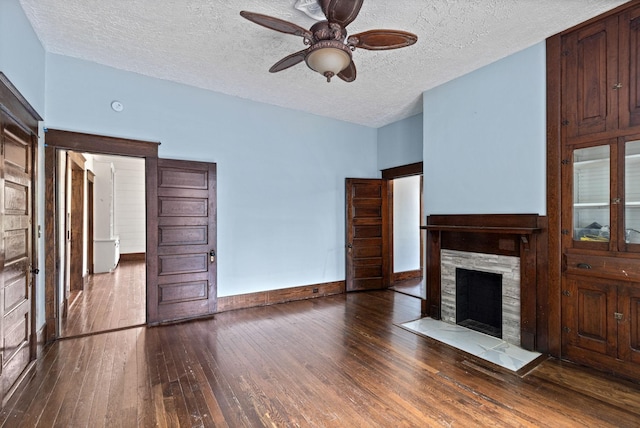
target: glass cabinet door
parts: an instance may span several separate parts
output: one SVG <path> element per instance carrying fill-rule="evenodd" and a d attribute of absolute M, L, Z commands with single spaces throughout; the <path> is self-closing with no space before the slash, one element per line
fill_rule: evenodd
<path fill-rule="evenodd" d="M 624 233 L 625 243 L 630 244 L 640 244 L 640 141 L 630 141 L 625 143 L 625 179 L 624 184 L 625 190 L 624 209 Z"/>
<path fill-rule="evenodd" d="M 592 242 L 610 242 L 610 188 L 611 183 L 610 176 L 611 154 L 609 145 L 604 145 L 573 150 L 573 241 Z M 637 187 L 636 192 L 640 192 L 640 186 Z"/>

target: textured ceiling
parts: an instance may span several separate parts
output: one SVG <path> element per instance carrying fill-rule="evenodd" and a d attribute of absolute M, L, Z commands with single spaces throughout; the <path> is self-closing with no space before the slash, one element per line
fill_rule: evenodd
<path fill-rule="evenodd" d="M 78 58 L 141 74 L 186 84 L 244 98 L 374 127 L 379 127 L 420 112 L 422 108 L 422 92 L 539 42 L 552 35 L 626 2 L 619 0 L 365 0 L 359 16 L 347 29 L 352 33 L 378 28 L 406 30 L 418 35 L 418 42 L 411 47 L 388 51 L 355 50 L 353 56 L 358 72 L 356 82 L 348 83 L 336 78 L 330 83 L 303 63 L 273 75 L 267 71 L 274 63 L 289 54 L 305 48 L 300 37 L 284 34 L 261 27 L 240 17 L 239 10 L 246 10 L 274 16 L 309 28 L 315 21 L 294 7 L 296 0 L 107 0 L 19 0 L 47 52 Z"/>

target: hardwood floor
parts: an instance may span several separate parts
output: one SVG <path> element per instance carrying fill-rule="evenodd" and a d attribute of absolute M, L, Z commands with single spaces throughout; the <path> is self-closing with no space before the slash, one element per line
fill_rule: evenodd
<path fill-rule="evenodd" d="M 142 325 L 146 323 L 145 270 L 145 261 L 127 261 L 119 263 L 118 267 L 111 273 L 102 273 L 91 275 L 88 282 L 83 291 L 72 297 L 68 316 L 62 320 L 61 337 L 71 337 L 129 327 Z"/>
<path fill-rule="evenodd" d="M 394 427 L 459 426 L 636 427 L 640 422 L 640 385 L 615 379 L 590 370 L 549 359 L 523 378 L 482 366 L 449 347 L 399 328 L 394 325 L 420 317 L 420 299 L 389 291 L 355 293 L 222 313 L 211 319 L 151 328 L 141 327 L 55 342 L 42 356 L 33 375 L 21 385 L 0 414 L 0 426 L 46 427 L 51 426 L 93 427 L 206 426 L 252 427 L 265 426 Z"/>
<path fill-rule="evenodd" d="M 411 296 L 421 298 L 421 284 L 424 278 L 416 278 L 402 281 L 395 282 L 390 288 L 395 291 L 401 293 Z"/>

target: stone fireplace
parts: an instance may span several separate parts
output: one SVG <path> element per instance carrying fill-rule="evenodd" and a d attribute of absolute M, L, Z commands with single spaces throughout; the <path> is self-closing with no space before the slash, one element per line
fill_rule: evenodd
<path fill-rule="evenodd" d="M 441 319 L 446 322 L 456 324 L 500 338 L 509 343 L 520 346 L 520 258 L 514 257 L 443 249 L 441 253 Z"/>
<path fill-rule="evenodd" d="M 493 215 L 432 215 L 427 217 L 426 280 L 426 298 L 423 302 L 423 315 L 454 324 L 462 324 L 495 336 L 500 335 L 503 340 L 528 350 L 536 350 L 536 344 L 540 339 L 545 340 L 544 328 L 538 328 L 538 312 L 545 306 L 536 304 L 547 291 L 538 286 L 538 277 L 544 278 L 546 263 L 538 263 L 538 253 L 546 254 L 544 244 L 537 239 L 546 227 L 546 218 L 531 214 L 497 214 Z M 461 290 L 457 280 L 461 276 L 460 271 L 471 271 L 471 284 L 462 285 L 474 290 Z M 467 309 L 456 307 L 459 299 L 463 305 L 465 299 L 472 301 L 471 315 L 464 313 Z M 492 274 L 500 278 L 488 276 L 485 281 L 499 281 L 500 285 L 485 285 L 483 275 Z M 479 304 L 481 298 L 485 303 Z"/>

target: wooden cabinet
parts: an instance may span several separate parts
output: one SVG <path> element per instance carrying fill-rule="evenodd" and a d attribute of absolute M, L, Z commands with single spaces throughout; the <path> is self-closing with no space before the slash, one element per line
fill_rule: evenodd
<path fill-rule="evenodd" d="M 556 321 L 550 316 L 550 325 L 557 321 L 557 339 L 550 334 L 551 345 L 560 357 L 640 380 L 640 84 L 640 1 L 634 1 L 631 5 L 550 39 L 547 45 L 557 64 L 550 55 L 548 64 L 549 100 L 549 224 L 557 224 L 557 236 L 550 236 L 550 272 L 558 272 L 556 277 L 550 277 L 551 300 L 559 301 Z M 554 266 L 553 256 L 558 258 L 558 267 Z"/>
<path fill-rule="evenodd" d="M 640 37 L 640 7 L 636 6 L 624 12 L 593 23 L 563 36 L 561 49 L 562 73 L 562 124 L 567 142 L 589 135 L 606 133 L 640 126 L 640 93 L 638 89 Z"/>
<path fill-rule="evenodd" d="M 636 378 L 640 373 L 640 336 L 640 283 L 628 283 L 589 276 L 568 275 L 565 280 L 563 295 L 563 354 L 565 358 L 581 362 L 587 361 L 593 365 L 604 370 L 613 370 Z"/>
<path fill-rule="evenodd" d="M 603 280 L 599 281 L 588 277 L 575 276 L 566 278 L 563 294 L 563 324 L 564 343 L 563 353 L 570 358 L 575 355 L 579 359 L 584 358 L 584 353 L 592 353 L 617 357 L 617 322 L 615 318 L 617 311 L 617 285 Z"/>
<path fill-rule="evenodd" d="M 618 294 L 618 311 L 622 314 L 622 318 L 619 322 L 618 327 L 618 336 L 619 352 L 618 357 L 624 361 L 628 361 L 640 365 L 640 284 L 634 284 L 634 287 L 621 287 Z"/>

